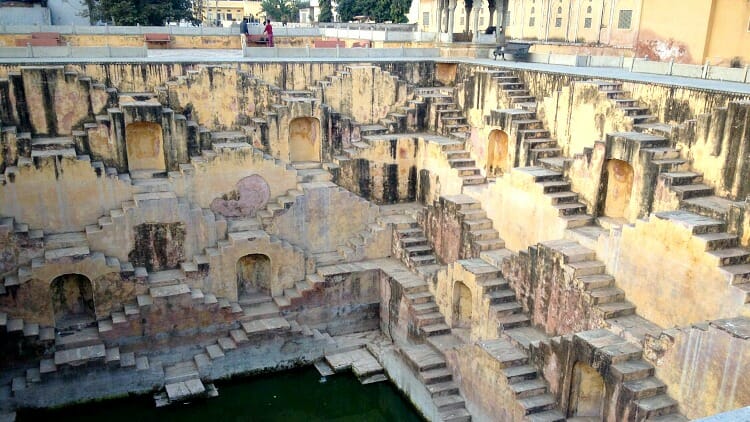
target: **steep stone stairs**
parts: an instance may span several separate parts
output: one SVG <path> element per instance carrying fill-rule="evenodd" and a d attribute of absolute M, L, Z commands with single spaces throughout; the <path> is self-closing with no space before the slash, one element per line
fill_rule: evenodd
<path fill-rule="evenodd" d="M 400 353 L 409 367 L 415 372 L 418 378 L 425 386 L 432 398 L 433 402 L 439 413 L 442 421 L 459 422 L 471 421 L 471 416 L 465 407 L 465 402 L 459 391 L 458 385 L 454 382 L 452 374 L 447 365 L 444 356 L 428 344 L 420 344 L 411 346 L 404 346 L 400 348 Z"/>
<path fill-rule="evenodd" d="M 739 241 L 736 235 L 728 233 L 726 221 L 713 218 L 683 210 L 654 213 L 655 217 L 673 222 L 673 223 L 689 229 L 695 237 L 705 244 L 706 253 L 722 272 L 726 277 L 728 284 L 737 288 L 745 294 L 746 303 L 750 302 L 750 283 L 750 251 L 737 245 Z"/>
<path fill-rule="evenodd" d="M 639 101 L 629 96 L 631 94 L 622 89 L 623 82 L 598 80 L 592 80 L 586 82 L 597 84 L 600 92 L 604 93 L 626 117 L 634 126 L 641 125 L 646 125 L 641 127 L 645 128 L 655 121 L 656 117 L 651 115 L 648 107 L 640 106 Z"/>
<path fill-rule="evenodd" d="M 482 350 L 502 365 L 502 373 L 506 381 L 516 398 L 516 403 L 529 421 L 540 422 L 549 422 L 566 421 L 565 417 L 556 407 L 556 400 L 548 391 L 548 384 L 534 366 L 530 364 L 528 352 L 512 343 L 506 337 L 497 339 L 480 341 L 478 345 Z"/>

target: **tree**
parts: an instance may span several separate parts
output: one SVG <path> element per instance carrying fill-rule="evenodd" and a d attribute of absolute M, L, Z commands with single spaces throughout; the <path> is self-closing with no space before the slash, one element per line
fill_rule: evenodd
<path fill-rule="evenodd" d="M 191 0 L 88 0 L 89 8 L 89 16 L 92 22 L 100 21 L 110 22 L 116 25 L 131 26 L 136 25 L 159 26 L 163 25 L 167 22 L 189 21 L 193 23 L 198 23 L 192 13 Z"/>
<path fill-rule="evenodd" d="M 390 20 L 394 23 L 407 23 L 408 21 L 406 15 L 409 11 L 410 6 L 410 2 L 407 0 L 392 0 L 390 7 Z"/>
<path fill-rule="evenodd" d="M 356 16 L 368 16 L 376 22 L 380 22 L 391 21 L 397 23 L 402 23 L 407 22 L 405 14 L 409 12 L 410 0 L 339 0 L 337 10 L 339 15 L 339 19 L 343 22 L 351 21 Z"/>
<path fill-rule="evenodd" d="M 318 22 L 332 22 L 333 19 L 331 5 L 331 0 L 320 0 L 320 10 L 318 18 Z"/>
<path fill-rule="evenodd" d="M 298 20 L 299 10 L 304 4 L 299 0 L 262 0 L 261 7 L 267 17 L 274 21 L 291 22 L 295 22 Z"/>

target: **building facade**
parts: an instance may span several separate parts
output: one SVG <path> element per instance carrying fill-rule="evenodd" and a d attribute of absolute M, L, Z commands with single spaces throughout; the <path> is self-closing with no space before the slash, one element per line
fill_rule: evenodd
<path fill-rule="evenodd" d="M 600 45 L 633 50 L 633 54 L 653 60 L 673 60 L 678 63 L 705 63 L 740 66 L 750 62 L 750 2 L 734 0 L 691 0 L 681 3 L 678 9 L 673 1 L 663 0 L 507 0 L 507 9 L 504 19 L 506 36 L 510 38 L 549 43 L 571 43 Z M 419 4 L 418 24 L 421 30 L 429 32 L 451 32 L 444 29 L 450 26 L 453 34 L 469 33 L 476 15 L 478 30 L 483 31 L 498 22 L 498 12 L 489 9 L 487 1 L 475 0 L 467 10 L 463 0 L 422 0 Z M 500 11 L 502 2 L 498 0 L 495 8 Z"/>

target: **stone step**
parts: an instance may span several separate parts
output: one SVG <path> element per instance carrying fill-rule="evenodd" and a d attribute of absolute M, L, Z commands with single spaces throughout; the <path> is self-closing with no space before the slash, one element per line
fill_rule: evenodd
<path fill-rule="evenodd" d="M 152 272 L 148 273 L 148 282 L 150 287 L 154 287 L 174 285 L 179 284 L 186 279 L 185 274 L 180 270 L 163 270 L 165 271 Z"/>
<path fill-rule="evenodd" d="M 570 192 L 571 185 L 570 182 L 561 180 L 550 180 L 548 181 L 538 182 L 538 185 L 542 186 L 544 194 L 561 193 L 567 193 L 571 194 L 574 192 Z"/>
<path fill-rule="evenodd" d="M 472 175 L 460 176 L 462 180 L 463 185 L 478 185 L 486 183 L 486 177 L 481 175 L 482 174 L 474 174 L 476 175 Z"/>
<path fill-rule="evenodd" d="M 432 384 L 426 386 L 432 397 L 436 397 L 448 395 L 458 394 L 459 390 L 458 385 L 452 381 L 440 383 Z"/>
<path fill-rule="evenodd" d="M 678 210 L 674 211 L 659 212 L 652 214 L 657 218 L 668 220 L 691 231 L 695 235 L 710 233 L 726 232 L 726 224 L 724 221 L 702 216 L 688 211 Z"/>
<path fill-rule="evenodd" d="M 670 186 L 687 185 L 700 184 L 703 178 L 701 174 L 692 172 L 667 172 L 659 174 L 659 178 L 666 180 L 668 185 Z"/>
<path fill-rule="evenodd" d="M 702 184 L 691 184 L 687 185 L 673 185 L 671 188 L 677 195 L 680 200 L 685 200 L 698 197 L 709 196 L 713 195 L 714 189 L 708 185 Z"/>
<path fill-rule="evenodd" d="M 547 391 L 547 384 L 541 379 L 537 378 L 529 380 L 521 381 L 510 384 L 511 391 L 513 391 L 517 398 L 525 398 L 545 394 Z"/>
<path fill-rule="evenodd" d="M 76 247 L 87 247 L 88 244 L 85 232 L 67 232 L 69 233 L 49 234 L 44 236 L 44 245 L 45 249 L 53 250 L 54 249 L 60 249 Z"/>
<path fill-rule="evenodd" d="M 537 378 L 537 370 L 535 366 L 529 365 L 520 365 L 505 367 L 502 371 L 509 383 L 510 384 L 531 380 Z"/>
<path fill-rule="evenodd" d="M 416 266 L 422 266 L 431 264 L 435 264 L 437 262 L 437 258 L 432 254 L 427 254 L 423 255 L 419 255 L 408 258 Z"/>
<path fill-rule="evenodd" d="M 505 330 L 515 328 L 522 327 L 530 325 L 530 321 L 528 316 L 521 314 L 512 314 L 498 318 L 498 324 L 500 330 Z"/>
<path fill-rule="evenodd" d="M 741 264 L 739 265 L 731 265 L 719 267 L 719 270 L 725 275 L 727 280 L 730 285 L 737 285 L 741 284 L 750 283 L 750 264 Z"/>
<path fill-rule="evenodd" d="M 566 264 L 574 270 L 574 275 L 576 278 L 584 276 L 597 275 L 604 274 L 606 266 L 602 262 L 594 260 L 589 261 L 583 261 L 570 263 Z"/>
<path fill-rule="evenodd" d="M 433 401 L 440 412 L 445 411 L 464 408 L 465 404 L 464 398 L 457 394 L 451 395 L 445 395 L 434 397 Z"/>
<path fill-rule="evenodd" d="M 503 249 L 505 246 L 505 241 L 499 238 L 494 239 L 480 240 L 473 242 L 475 246 L 480 252 L 496 250 Z"/>
<path fill-rule="evenodd" d="M 428 386 L 434 384 L 443 383 L 447 382 L 452 381 L 452 375 L 450 371 L 446 368 L 438 368 L 419 372 L 419 375 L 424 384 Z"/>
<path fill-rule="evenodd" d="M 428 255 L 433 253 L 432 247 L 428 245 L 419 245 L 406 247 L 404 249 L 408 256 L 413 257 L 423 255 Z"/>
<path fill-rule="evenodd" d="M 522 305 L 516 301 L 507 302 L 491 305 L 490 308 L 497 318 L 504 318 L 523 311 Z"/>
<path fill-rule="evenodd" d="M 622 301 L 625 297 L 625 292 L 620 289 L 616 287 L 604 287 L 595 289 L 589 291 L 589 294 L 594 304 L 602 304 Z"/>
<path fill-rule="evenodd" d="M 623 383 L 623 387 L 631 394 L 634 399 L 640 399 L 652 397 L 666 393 L 667 386 L 657 378 L 652 376 L 645 378 L 627 381 Z"/>
<path fill-rule="evenodd" d="M 716 265 L 720 266 L 741 265 L 750 263 L 750 251 L 740 248 L 729 248 L 725 249 L 721 249 L 709 251 L 707 252 Z"/>
<path fill-rule="evenodd" d="M 198 369 L 193 360 L 176 363 L 173 365 L 165 367 L 164 370 L 165 383 L 173 383 L 195 378 L 199 377 Z"/>
<path fill-rule="evenodd" d="M 527 417 L 528 421 L 533 422 L 560 422 L 573 419 L 568 419 L 558 410 L 555 409 L 541 412 L 532 414 Z"/>
<path fill-rule="evenodd" d="M 662 394 L 655 396 L 637 400 L 635 403 L 637 407 L 637 417 L 642 418 L 650 418 L 674 413 L 677 411 L 678 403 L 666 394 Z"/>
<path fill-rule="evenodd" d="M 577 203 L 559 203 L 552 206 L 557 209 L 560 216 L 566 216 L 582 214 L 586 213 L 586 206 L 583 204 L 575 202 Z"/>
<path fill-rule="evenodd" d="M 414 315 L 418 323 L 418 326 L 432 325 L 440 323 L 445 323 L 444 316 L 439 312 L 431 312 L 429 313 Z"/>
<path fill-rule="evenodd" d="M 444 422 L 469 422 L 472 420 L 469 412 L 464 408 L 459 408 L 457 409 L 453 409 L 440 412 L 440 419 Z"/>
<path fill-rule="evenodd" d="M 413 309 L 416 315 L 420 315 L 434 312 L 440 310 L 434 300 L 429 300 L 429 301 L 412 305 L 412 309 Z"/>
<path fill-rule="evenodd" d="M 599 310 L 603 313 L 603 317 L 606 319 L 619 317 L 624 316 L 631 315 L 635 313 L 635 305 L 627 301 L 617 301 L 619 302 L 607 303 L 598 306 Z"/>
<path fill-rule="evenodd" d="M 421 329 L 427 337 L 442 335 L 451 333 L 450 327 L 444 323 L 436 323 L 438 324 L 425 325 L 421 327 Z"/>
<path fill-rule="evenodd" d="M 614 277 L 608 274 L 597 274 L 593 275 L 580 276 L 575 279 L 584 287 L 584 290 L 590 291 L 596 289 L 608 287 L 613 286 L 615 281 Z"/>
<path fill-rule="evenodd" d="M 511 289 L 505 290 L 498 290 L 490 292 L 484 295 L 489 301 L 491 305 L 494 305 L 502 303 L 512 302 L 516 300 L 515 291 Z"/>
<path fill-rule="evenodd" d="M 526 415 L 551 410 L 555 407 L 555 400 L 553 396 L 549 394 L 542 394 L 540 395 L 532 396 L 519 399 L 518 401 L 524 410 Z"/>
<path fill-rule="evenodd" d="M 619 382 L 623 382 L 651 377 L 654 373 L 655 369 L 654 366 L 647 362 L 642 360 L 634 360 L 630 361 L 626 361 L 617 363 L 611 365 L 611 373 L 615 380 Z"/>

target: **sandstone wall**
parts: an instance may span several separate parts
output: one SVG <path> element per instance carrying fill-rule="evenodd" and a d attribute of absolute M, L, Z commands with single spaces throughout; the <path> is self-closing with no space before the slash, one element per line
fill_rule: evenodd
<path fill-rule="evenodd" d="M 750 354 L 750 345 L 747 318 L 734 318 L 667 330 L 659 339 L 650 339 L 646 344 L 645 352 L 655 364 L 657 377 L 667 384 L 671 396 L 680 402 L 680 408 L 684 415 L 692 419 L 700 418 L 745 406 L 750 392 L 750 380 L 744 374 Z"/>

